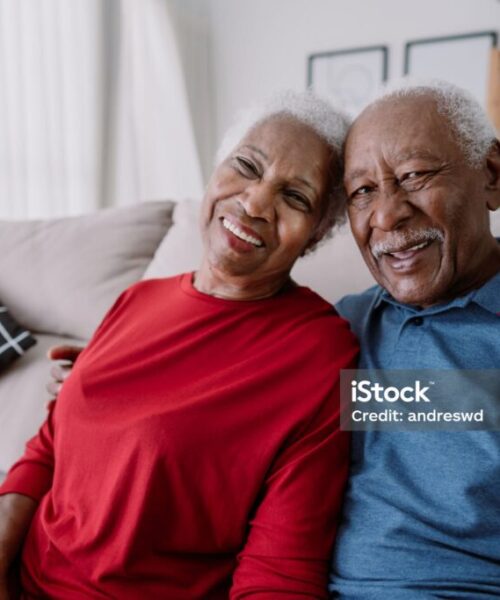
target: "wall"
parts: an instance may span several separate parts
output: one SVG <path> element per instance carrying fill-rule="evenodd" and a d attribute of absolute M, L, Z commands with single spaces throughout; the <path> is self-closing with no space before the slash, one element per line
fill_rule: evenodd
<path fill-rule="evenodd" d="M 307 57 L 310 53 L 353 47 L 384 44 L 389 46 L 389 76 L 398 77 L 403 74 L 404 46 L 407 40 L 487 30 L 500 31 L 500 0 L 339 0 L 197 0 L 205 6 L 209 3 L 209 35 L 212 114 L 200 103 L 192 105 L 211 126 L 212 140 L 216 145 L 238 109 L 265 97 L 274 90 L 284 88 L 305 89 Z M 299 282 L 310 286 L 332 301 L 346 293 L 361 291 L 373 282 L 347 228 L 311 256 L 298 262 L 292 274 Z M 496 211 L 493 223 L 494 231 L 500 235 L 500 211 Z"/>
<path fill-rule="evenodd" d="M 214 141 L 218 141 L 230 122 L 231 116 L 238 108 L 266 96 L 273 90 L 285 87 L 303 89 L 306 82 L 306 56 L 313 52 L 385 43 L 390 47 L 389 73 L 398 76 L 402 74 L 405 42 L 412 39 L 476 31 L 500 29 L 500 0 L 492 0 L 352 0 L 207 0 L 210 7 L 211 27 L 211 60 L 213 81 L 214 123 Z"/>

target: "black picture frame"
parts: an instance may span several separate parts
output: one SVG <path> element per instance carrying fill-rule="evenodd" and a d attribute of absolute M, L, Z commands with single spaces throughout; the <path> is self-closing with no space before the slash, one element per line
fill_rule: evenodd
<path fill-rule="evenodd" d="M 486 101 L 486 95 L 489 59 L 490 50 L 498 46 L 498 33 L 493 30 L 489 30 L 410 40 L 405 45 L 403 74 L 423 78 L 435 78 L 447 80 L 469 90 L 484 106 Z"/>
<path fill-rule="evenodd" d="M 307 87 L 326 96 L 331 96 L 349 112 L 354 116 L 376 88 L 388 79 L 389 69 L 389 48 L 385 45 L 371 45 L 367 46 L 341 49 L 313 53 L 308 56 L 307 63 Z"/>

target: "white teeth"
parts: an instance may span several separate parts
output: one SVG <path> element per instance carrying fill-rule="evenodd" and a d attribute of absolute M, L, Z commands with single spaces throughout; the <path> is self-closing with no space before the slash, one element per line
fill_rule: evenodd
<path fill-rule="evenodd" d="M 395 251 L 388 253 L 394 256 L 401 254 L 409 253 L 420 249 L 428 245 L 430 243 L 427 241 L 425 241 L 421 243 L 401 251 Z"/>
<path fill-rule="evenodd" d="M 260 247 L 264 244 L 260 240 L 252 236 L 245 233 L 232 223 L 225 217 L 222 222 L 224 227 L 230 231 L 239 238 L 256 246 Z"/>
<path fill-rule="evenodd" d="M 430 243 L 427 241 L 425 241 L 408 249 L 410 251 L 412 251 L 420 249 L 424 247 Z"/>

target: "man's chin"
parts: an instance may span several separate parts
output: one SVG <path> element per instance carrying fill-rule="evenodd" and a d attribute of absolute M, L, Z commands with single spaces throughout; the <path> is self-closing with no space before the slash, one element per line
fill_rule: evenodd
<path fill-rule="evenodd" d="M 427 307 L 440 302 L 441 293 L 440 286 L 436 285 L 436 280 L 431 277 L 427 278 L 401 277 L 396 280 L 393 278 L 389 279 L 385 277 L 376 277 L 379 284 L 386 289 L 393 298 L 400 303 L 422 307 Z M 427 284 L 430 280 L 431 285 Z"/>

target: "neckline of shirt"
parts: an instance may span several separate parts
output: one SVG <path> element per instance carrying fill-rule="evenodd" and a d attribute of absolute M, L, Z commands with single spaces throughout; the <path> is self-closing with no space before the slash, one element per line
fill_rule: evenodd
<path fill-rule="evenodd" d="M 412 305 L 401 303 L 394 299 L 389 292 L 380 286 L 378 292 L 373 308 L 378 308 L 384 301 L 389 304 L 401 309 L 414 315 L 424 316 L 436 314 L 447 311 L 452 308 L 462 308 L 472 302 L 497 315 L 500 313 L 500 272 L 491 278 L 479 288 L 473 290 L 462 296 L 456 298 L 447 303 L 440 304 L 421 309 Z"/>
<path fill-rule="evenodd" d="M 309 291 L 308 288 L 298 285 L 291 287 L 272 296 L 256 300 L 235 300 L 213 296 L 199 291 L 194 287 L 193 282 L 195 271 L 181 275 L 180 280 L 181 291 L 188 295 L 213 304 L 224 305 L 233 307 L 242 305 L 247 306 L 252 306 L 257 305 L 262 306 L 263 303 L 270 303 L 274 302 L 278 299 L 289 297 Z"/>

